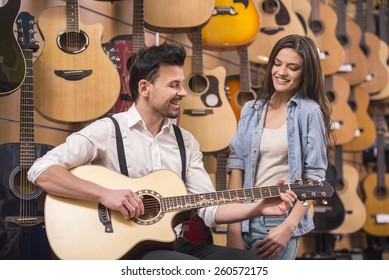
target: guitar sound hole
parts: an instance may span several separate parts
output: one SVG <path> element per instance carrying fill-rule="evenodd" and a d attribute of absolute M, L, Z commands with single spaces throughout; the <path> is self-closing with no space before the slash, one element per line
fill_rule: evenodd
<path fill-rule="evenodd" d="M 320 35 L 318 34 L 322 33 L 323 27 L 322 23 L 319 21 L 314 20 L 310 22 L 310 27 L 312 31 L 315 35 Z"/>
<path fill-rule="evenodd" d="M 156 197 L 149 195 L 143 195 L 143 202 L 145 211 L 144 214 L 138 217 L 138 220 L 145 221 L 143 222 L 151 221 L 157 217 L 160 213 L 160 204 L 158 200 Z"/>
<path fill-rule="evenodd" d="M 11 173 L 9 177 L 9 185 L 11 190 L 14 195 L 20 199 L 27 200 L 31 200 L 37 198 L 43 191 L 44 190 L 40 188 L 31 183 L 27 178 L 27 172 L 22 172 L 20 171 L 20 167 L 18 165 Z"/>
<path fill-rule="evenodd" d="M 200 94 L 205 92 L 208 88 L 209 86 L 208 79 L 203 75 L 196 74 L 191 77 L 190 78 L 188 82 L 189 89 L 193 92 L 196 93 Z"/>
<path fill-rule="evenodd" d="M 265 13 L 269 14 L 273 14 L 277 13 L 279 9 L 279 5 L 277 1 L 271 0 L 267 0 L 262 3 L 262 9 Z"/>
<path fill-rule="evenodd" d="M 82 31 L 78 32 L 64 32 L 66 31 L 59 33 L 57 40 L 57 44 L 60 49 L 66 53 L 71 54 L 77 54 L 82 52 L 88 47 L 89 43 L 89 39 L 86 33 Z"/>
<path fill-rule="evenodd" d="M 237 102 L 242 108 L 243 106 L 246 102 L 254 99 L 255 97 L 252 93 L 248 92 L 242 92 L 237 95 Z"/>
<path fill-rule="evenodd" d="M 327 97 L 330 103 L 331 103 L 335 100 L 335 96 L 334 92 L 330 91 L 327 91 L 326 94 Z"/>

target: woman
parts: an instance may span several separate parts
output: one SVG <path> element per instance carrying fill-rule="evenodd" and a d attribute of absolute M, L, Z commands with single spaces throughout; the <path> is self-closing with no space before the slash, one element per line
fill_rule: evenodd
<path fill-rule="evenodd" d="M 283 181 L 292 183 L 297 179 L 325 180 L 328 159 L 332 160 L 334 148 L 334 139 L 331 127 L 331 106 L 325 94 L 321 67 L 317 49 L 313 41 L 307 37 L 296 35 L 290 35 L 279 40 L 275 45 L 270 55 L 263 87 L 263 94 L 255 100 L 247 102 L 242 109 L 237 132 L 230 143 L 230 154 L 228 159 L 229 189 L 254 187 L 272 185 Z M 297 202 L 288 215 L 275 217 L 269 216 L 261 216 L 228 226 L 227 245 L 233 247 L 255 251 L 260 258 L 283 259 L 294 259 L 298 248 L 298 237 L 312 230 L 314 226 L 309 209 L 312 201 L 305 203 Z"/>

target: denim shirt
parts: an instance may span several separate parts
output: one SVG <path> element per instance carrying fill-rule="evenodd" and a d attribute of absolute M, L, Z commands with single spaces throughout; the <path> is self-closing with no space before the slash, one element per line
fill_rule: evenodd
<path fill-rule="evenodd" d="M 314 101 L 296 94 L 287 104 L 287 117 L 286 121 L 287 125 L 288 159 L 290 182 L 293 183 L 297 178 L 317 180 L 324 180 L 327 167 L 326 135 L 323 115 L 318 104 Z M 227 164 L 227 170 L 229 174 L 232 169 L 239 169 L 244 171 L 244 177 L 243 188 L 252 188 L 255 180 L 262 134 L 264 126 L 265 115 L 267 110 L 267 104 L 263 105 L 263 100 L 253 100 L 245 103 L 242 109 L 237 131 L 230 143 L 230 153 Z M 313 220 L 309 210 L 293 233 L 293 236 L 299 236 L 307 233 L 314 228 Z M 242 232 L 249 232 L 249 220 L 242 221 Z"/>

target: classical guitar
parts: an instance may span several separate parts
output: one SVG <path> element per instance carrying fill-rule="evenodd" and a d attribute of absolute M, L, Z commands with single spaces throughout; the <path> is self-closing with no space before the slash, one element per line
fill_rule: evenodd
<path fill-rule="evenodd" d="M 34 120 L 33 75 L 32 71 L 33 59 L 33 53 L 38 50 L 38 46 L 34 40 L 34 18 L 29 14 L 25 12 L 21 12 L 18 17 L 17 21 L 19 42 L 22 47 L 27 69 L 25 80 L 21 87 L 20 114 L 20 142 L 0 145 L 0 155 L 1 177 L 0 186 L 3 191 L 0 201 L 0 231 L 1 235 L 0 242 L 0 259 L 51 259 L 51 253 L 45 232 L 44 226 L 43 205 L 44 194 L 42 189 L 29 182 L 27 178 L 27 172 L 36 158 L 43 155 L 53 147 L 34 143 Z"/>
<path fill-rule="evenodd" d="M 181 101 L 180 122 L 180 126 L 186 129 L 192 133 L 200 143 L 200 148 L 202 152 L 215 152 L 227 148 L 230 141 L 237 129 L 237 120 L 225 93 L 224 85 L 226 74 L 225 68 L 221 66 L 211 69 L 203 69 L 202 33 L 201 28 L 192 33 L 193 51 L 192 57 L 187 57 L 184 66 L 184 72 L 186 79 L 184 86 L 187 93 L 186 97 Z"/>
<path fill-rule="evenodd" d="M 113 107 L 120 93 L 120 78 L 114 65 L 105 54 L 101 45 L 101 40 L 103 29 L 101 25 L 85 25 L 80 22 L 79 0 L 66 0 L 66 7 L 51 7 L 42 12 L 38 21 L 38 25 L 45 40 L 45 46 L 41 54 L 34 64 L 36 75 L 34 79 L 34 85 L 36 89 L 35 106 L 40 113 L 51 119 L 64 122 L 79 122 L 93 120 L 105 114 Z"/>
<path fill-rule="evenodd" d="M 389 81 L 389 48 L 388 46 L 389 42 L 387 22 L 388 20 L 387 11 L 388 9 L 386 1 L 381 1 L 379 8 L 379 36 L 381 44 L 379 50 L 379 56 L 381 61 L 386 61 L 386 65 L 388 80 Z M 370 99 L 373 101 L 383 100 L 389 98 L 389 83 L 388 81 L 380 92 L 370 95 Z"/>
<path fill-rule="evenodd" d="M 363 182 L 363 188 L 365 195 L 365 206 L 367 213 L 366 221 L 362 229 L 367 233 L 374 236 L 388 236 L 389 230 L 389 175 L 386 171 L 385 154 L 385 134 L 387 131 L 387 124 L 381 108 L 380 111 L 375 113 L 374 118 L 377 129 L 377 167 L 377 171 L 368 175 Z"/>
<path fill-rule="evenodd" d="M 346 0 L 340 0 L 335 2 L 337 3 L 336 10 L 337 10 L 338 22 L 336 31 L 336 35 L 344 50 L 345 54 L 344 60 L 337 73 L 342 77 L 346 79 L 351 86 L 356 85 L 364 81 L 368 75 L 369 67 L 367 58 L 360 47 L 360 43 L 362 35 L 361 29 L 355 21 L 346 17 Z"/>
<path fill-rule="evenodd" d="M 375 19 L 374 21 L 372 2 L 371 0 L 366 0 L 366 15 L 363 11 L 363 0 L 357 0 L 356 2 L 357 16 L 357 22 L 361 29 L 362 34 L 361 38 L 360 45 L 367 59 L 368 63 L 368 74 L 363 82 L 366 86 L 367 91 L 371 94 L 377 93 L 383 89 L 388 82 L 388 77 L 386 64 L 386 60 L 380 60 L 380 55 L 381 41 L 379 37 L 375 34 Z M 386 45 L 386 55 L 388 51 L 388 47 Z"/>
<path fill-rule="evenodd" d="M 250 68 L 250 63 L 248 57 L 248 51 L 247 46 L 241 46 L 238 50 L 240 61 L 240 75 L 230 75 L 226 77 L 226 86 L 228 87 L 229 97 L 229 101 L 234 112 L 237 120 L 239 120 L 242 107 L 247 101 L 251 100 L 256 99 L 257 95 L 255 90 L 259 90 L 251 85 Z"/>
<path fill-rule="evenodd" d="M 339 145 L 344 144 L 350 141 L 354 138 L 356 133 L 358 129 L 358 121 L 355 114 L 350 107 L 348 103 L 348 99 L 350 92 L 350 86 L 348 82 L 343 78 L 337 74 L 325 76 L 325 88 L 326 94 L 331 104 L 332 108 L 332 115 L 331 117 L 337 144 Z"/>
<path fill-rule="evenodd" d="M 116 211 L 111 211 L 102 205 L 94 202 L 47 195 L 45 203 L 45 218 L 47 235 L 54 254 L 61 259 L 109 259 L 132 258 L 144 250 L 161 248 L 173 249 L 176 236 L 172 228 L 187 219 L 190 210 L 205 207 L 231 203 L 236 203 L 270 197 L 276 197 L 288 189 L 293 190 L 300 199 L 321 199 L 332 196 L 333 190 L 332 186 L 325 182 L 305 182 L 301 181 L 295 184 L 260 187 L 245 190 L 225 191 L 188 195 L 184 184 L 177 174 L 169 170 L 162 170 L 156 171 L 144 177 L 133 179 L 100 166 L 86 165 L 70 170 L 73 174 L 80 178 L 94 182 L 112 189 L 130 188 L 138 194 L 143 196 L 143 201 L 145 208 L 145 214 L 133 220 L 124 220 L 120 213 Z"/>
<path fill-rule="evenodd" d="M 292 0 L 259 0 L 258 5 L 260 24 L 260 28 L 253 42 L 248 47 L 250 61 L 256 64 L 267 64 L 270 53 L 275 43 L 284 36 L 292 34 L 296 34 L 305 35 L 305 31 L 292 7 Z"/>
<path fill-rule="evenodd" d="M 356 132 L 355 137 L 351 140 L 343 145 L 343 150 L 347 152 L 361 152 L 369 148 L 373 145 L 376 140 L 376 128 L 374 122 L 370 116 L 368 110 L 370 102 L 369 94 L 364 83 L 359 84 L 350 88 L 350 93 L 348 99 L 348 104 L 357 118 L 358 128 Z"/>
<path fill-rule="evenodd" d="M 2 23 L 0 26 L 0 95 L 10 94 L 19 88 L 23 82 L 26 72 L 26 67 L 23 53 L 16 39 L 13 31 L 14 23 L 21 5 L 21 0 L 9 0 L 4 6 L 0 7 L 0 18 L 2 19 Z"/>
<path fill-rule="evenodd" d="M 144 0 L 145 10 L 144 19 L 146 28 L 153 31 L 166 33 L 185 32 L 191 32 L 204 26 L 211 17 L 215 7 L 215 0 L 198 0 L 194 1 L 180 0 Z"/>
<path fill-rule="evenodd" d="M 325 75 L 335 74 L 344 61 L 344 51 L 342 46 L 336 36 L 336 28 L 338 23 L 338 19 L 336 13 L 332 7 L 323 3 L 321 0 L 311 0 L 312 9 L 309 21 L 309 25 L 315 36 L 317 45 L 320 51 L 321 64 L 323 73 Z"/>
<path fill-rule="evenodd" d="M 358 193 L 359 179 L 358 170 L 350 164 L 344 162 L 343 157 L 343 150 L 341 145 L 336 145 L 335 163 L 335 167 L 337 171 L 337 179 L 334 187 L 344 207 L 345 213 L 343 222 L 336 228 L 329 232 L 333 234 L 349 234 L 354 233 L 363 228 L 366 218 L 366 210 L 362 200 Z"/>
<path fill-rule="evenodd" d="M 203 37 L 202 37 L 204 49 L 231 49 L 248 44 L 254 40 L 258 32 L 260 24 L 259 14 L 252 0 L 216 0 L 214 12 L 213 12 L 212 16 L 202 29 Z"/>
<path fill-rule="evenodd" d="M 317 46 L 316 38 L 309 24 L 309 20 L 310 16 L 312 13 L 312 8 L 311 4 L 309 0 L 302 0 L 298 1 L 293 1 L 292 4 L 292 8 L 293 10 L 296 14 L 300 22 L 304 29 L 304 35 L 312 39 L 315 43 Z"/>

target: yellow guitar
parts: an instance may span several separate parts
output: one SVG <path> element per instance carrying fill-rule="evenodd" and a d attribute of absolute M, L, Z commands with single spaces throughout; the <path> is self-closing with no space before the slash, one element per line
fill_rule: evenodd
<path fill-rule="evenodd" d="M 203 28 L 203 44 L 205 49 L 232 48 L 248 44 L 254 39 L 258 32 L 260 21 L 258 12 L 252 0 L 241 1 L 225 0 L 216 0 L 214 11 L 212 16 Z"/>
<path fill-rule="evenodd" d="M 120 77 L 114 65 L 103 51 L 101 44 L 102 33 L 103 29 L 101 25 L 86 26 L 79 22 L 79 5 L 78 0 L 66 0 L 66 7 L 52 7 L 42 12 L 38 21 L 38 26 L 45 40 L 45 46 L 41 54 L 34 64 L 34 70 L 36 74 L 34 79 L 35 95 L 35 106 L 40 113 L 51 119 L 64 122 L 81 122 L 95 119 L 107 113 L 116 102 L 120 92 Z"/>
<path fill-rule="evenodd" d="M 193 53 L 192 57 L 187 57 L 184 67 L 186 81 L 184 85 L 187 95 L 181 102 L 180 122 L 180 126 L 186 129 L 192 133 L 200 143 L 200 148 L 202 152 L 215 152 L 227 148 L 230 141 L 237 129 L 237 121 L 234 113 L 229 103 L 225 92 L 224 85 L 226 74 L 225 68 L 221 66 L 211 69 L 203 69 L 201 29 L 193 32 L 192 41 L 193 39 Z"/>
<path fill-rule="evenodd" d="M 145 214 L 136 219 L 126 221 L 119 212 L 110 210 L 100 204 L 93 202 L 47 195 L 45 203 L 45 219 L 47 236 L 51 247 L 55 255 L 61 259 L 110 259 L 133 258 L 139 253 L 145 250 L 156 249 L 174 249 L 174 244 L 176 237 L 172 227 L 190 218 L 190 210 L 210 206 L 248 201 L 269 197 L 275 197 L 289 189 L 293 190 L 300 199 L 319 199 L 329 197 L 333 194 L 333 188 L 326 182 L 300 182 L 295 184 L 276 186 L 258 187 L 250 189 L 230 191 L 220 191 L 208 193 L 188 195 L 184 184 L 178 175 L 172 171 L 166 170 L 156 171 L 144 177 L 133 179 L 100 166 L 86 165 L 71 170 L 72 173 L 78 177 L 112 189 L 118 189 L 129 188 L 138 194 L 143 196 Z"/>

